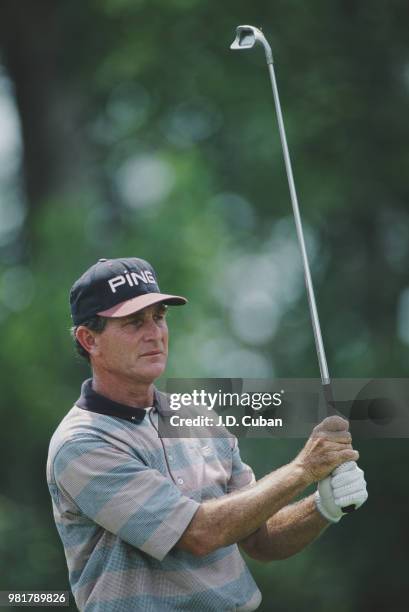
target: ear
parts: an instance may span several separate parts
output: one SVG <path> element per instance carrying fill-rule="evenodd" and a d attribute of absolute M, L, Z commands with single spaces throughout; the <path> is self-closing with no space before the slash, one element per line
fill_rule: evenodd
<path fill-rule="evenodd" d="M 89 354 L 93 354 L 95 350 L 96 346 L 96 333 L 84 326 L 80 325 L 76 331 L 76 338 L 82 346 Z"/>

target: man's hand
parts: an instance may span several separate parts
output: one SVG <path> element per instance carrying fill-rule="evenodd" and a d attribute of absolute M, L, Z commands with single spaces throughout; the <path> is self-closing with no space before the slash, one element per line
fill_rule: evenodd
<path fill-rule="evenodd" d="M 310 437 L 304 447 L 295 460 L 303 469 L 311 483 L 319 481 L 327 477 L 336 468 L 343 463 L 350 461 L 356 461 L 359 457 L 359 453 L 352 448 L 348 421 L 338 416 L 332 416 L 326 418 L 314 428 Z"/>
<path fill-rule="evenodd" d="M 363 469 L 362 471 L 354 461 L 350 461 L 341 465 L 329 476 L 320 481 L 318 485 L 318 489 L 315 495 L 315 501 L 318 509 L 323 516 L 328 520 L 335 523 L 339 521 L 344 514 L 341 508 L 352 505 L 357 509 L 367 500 L 368 496 Z"/>

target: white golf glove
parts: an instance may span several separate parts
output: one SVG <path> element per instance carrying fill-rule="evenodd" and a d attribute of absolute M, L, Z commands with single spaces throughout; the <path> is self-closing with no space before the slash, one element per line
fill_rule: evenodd
<path fill-rule="evenodd" d="M 336 468 L 332 474 L 318 482 L 318 489 L 315 494 L 315 499 L 317 507 L 320 513 L 328 520 L 335 523 L 339 521 L 344 514 L 342 508 L 350 505 L 354 505 L 356 510 L 367 500 L 368 496 L 363 470 L 358 467 L 357 463 L 353 461 L 349 461 Z"/>

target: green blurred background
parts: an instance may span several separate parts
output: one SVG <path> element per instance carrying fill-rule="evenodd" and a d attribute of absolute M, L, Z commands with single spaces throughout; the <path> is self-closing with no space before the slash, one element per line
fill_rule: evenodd
<path fill-rule="evenodd" d="M 171 349 L 168 375 L 184 377 L 318 377 L 318 369 L 267 69 L 261 51 L 243 54 L 229 52 L 236 25 L 247 22 L 261 27 L 271 42 L 331 374 L 337 377 L 407 377 L 409 370 L 409 112 L 409 72 L 408 3 L 403 0 L 316 0 L 313 4 L 294 0 L 206 2 L 202 0 L 21 0 L 3 0 L 0 6 L 0 315 L 1 337 L 0 589 L 68 589 L 65 560 L 53 521 L 45 476 L 47 445 L 54 428 L 78 396 L 80 383 L 88 374 L 87 366 L 75 357 L 69 334 L 68 290 L 76 277 L 99 257 L 140 256 L 149 260 L 159 272 L 162 289 L 189 296 L 189 306 L 170 313 Z M 356 440 L 371 496 L 363 509 L 327 531 L 317 543 L 293 559 L 264 565 L 251 562 L 252 571 L 265 597 L 260 609 L 345 612 L 408 609 L 408 441 L 396 440 Z M 303 440 L 241 440 L 242 455 L 261 476 L 291 459 Z M 242 292 L 241 276 L 246 274 L 248 291 Z"/>

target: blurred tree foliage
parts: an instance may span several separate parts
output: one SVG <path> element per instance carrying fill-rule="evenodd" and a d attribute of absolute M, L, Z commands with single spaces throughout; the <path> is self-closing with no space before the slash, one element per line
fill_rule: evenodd
<path fill-rule="evenodd" d="M 80 382 L 89 372 L 74 356 L 69 338 L 68 291 L 74 279 L 99 257 L 138 255 L 150 260 L 159 272 L 163 289 L 188 295 L 190 306 L 170 313 L 172 340 L 169 376 L 319 376 L 267 72 L 261 52 L 238 55 L 227 50 L 239 22 L 262 26 L 272 45 L 290 147 L 308 242 L 331 373 L 339 377 L 404 377 L 408 375 L 409 301 L 407 297 L 409 237 L 408 125 L 409 75 L 408 5 L 402 0 L 363 2 L 356 0 L 318 0 L 312 5 L 298 1 L 209 3 L 199 0 L 110 0 L 13 2 L 4 0 L 0 7 L 0 62 L 4 70 L 2 84 L 10 82 L 21 125 L 22 157 L 14 160 L 18 171 L 11 190 L 0 187 L 0 220 L 22 208 L 21 221 L 0 234 L 0 299 L 2 402 L 0 505 L 1 589 L 64 589 L 68 583 L 63 553 L 54 527 L 44 471 L 49 435 L 78 395 Z M 325 533 L 320 542 L 295 558 L 265 566 L 252 562 L 252 569 L 265 597 L 261 610 L 399 611 L 407 608 L 407 473 L 408 447 L 405 439 L 357 442 L 369 483 L 370 499 L 365 509 Z M 302 442 L 243 440 L 242 453 L 260 476 L 290 459 Z"/>

